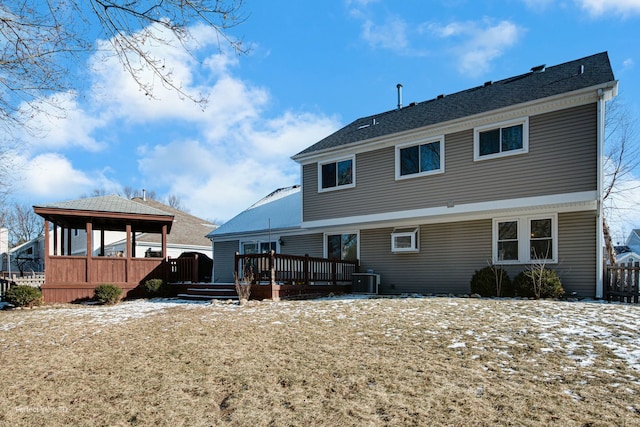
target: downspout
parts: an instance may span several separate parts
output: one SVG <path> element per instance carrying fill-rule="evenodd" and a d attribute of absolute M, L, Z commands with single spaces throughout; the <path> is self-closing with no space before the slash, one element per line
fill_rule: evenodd
<path fill-rule="evenodd" d="M 596 248 L 596 288 L 595 297 L 599 299 L 603 298 L 604 294 L 603 284 L 604 270 L 604 245 L 603 226 L 604 210 L 603 201 L 604 179 L 604 153 L 605 131 L 606 102 L 612 100 L 617 94 L 617 82 L 614 82 L 613 86 L 605 89 L 598 89 L 597 116 L 597 189 Z"/>

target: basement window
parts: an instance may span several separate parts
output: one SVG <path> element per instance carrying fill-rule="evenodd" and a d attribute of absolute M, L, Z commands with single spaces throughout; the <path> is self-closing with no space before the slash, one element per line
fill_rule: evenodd
<path fill-rule="evenodd" d="M 405 228 L 395 228 L 391 234 L 391 249 L 393 253 L 419 252 L 418 241 L 418 227 L 407 227 Z"/>

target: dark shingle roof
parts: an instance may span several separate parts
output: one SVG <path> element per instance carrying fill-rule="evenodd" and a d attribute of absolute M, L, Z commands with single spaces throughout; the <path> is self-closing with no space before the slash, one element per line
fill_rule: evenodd
<path fill-rule="evenodd" d="M 211 246 L 210 240 L 204 236 L 217 226 L 209 221 L 195 216 L 152 199 L 133 198 L 131 201 L 149 209 L 155 209 L 164 211 L 174 216 L 173 226 L 171 232 L 167 237 L 167 244 Z M 161 242 L 161 236 L 156 233 L 149 233 L 137 237 L 138 242 Z"/>
<path fill-rule="evenodd" d="M 79 199 L 37 206 L 34 207 L 49 208 L 68 210 L 91 211 L 130 214 L 153 215 L 173 215 L 163 210 L 144 205 L 117 195 L 103 196 Z"/>
<path fill-rule="evenodd" d="M 413 105 L 358 119 L 341 129 L 297 154 L 293 158 L 319 151 L 338 147 L 352 143 L 423 127 L 481 113 L 577 90 L 614 81 L 614 77 L 607 53 L 603 52 L 591 56 L 519 75 Z"/>

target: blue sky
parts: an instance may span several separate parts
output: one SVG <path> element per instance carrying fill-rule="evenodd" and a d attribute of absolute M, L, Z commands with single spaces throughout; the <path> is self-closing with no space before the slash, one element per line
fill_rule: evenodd
<path fill-rule="evenodd" d="M 192 45 L 195 58 L 169 47 L 156 47 L 187 91 L 207 94 L 209 102 L 205 110 L 157 86 L 157 101 L 146 98 L 113 58 L 98 53 L 90 59 L 88 71 L 78 76 L 79 91 L 55 95 L 68 109 L 67 118 L 34 117 L 41 132 L 28 140 L 17 156 L 16 199 L 21 202 L 39 204 L 77 198 L 97 188 L 116 193 L 124 186 L 155 191 L 161 198 L 174 193 L 191 213 L 208 219 L 227 220 L 278 187 L 299 183 L 299 167 L 289 157 L 357 118 L 397 107 L 396 83 L 403 83 L 403 102 L 422 101 L 528 71 L 533 65 L 552 65 L 608 50 L 620 90 L 621 100 L 635 117 L 640 117 L 640 0 L 513 0 L 480 2 L 473 0 L 426 1 L 422 0 L 329 0 L 321 2 L 247 0 L 243 9 L 248 19 L 231 34 L 242 38 L 251 51 L 242 57 L 225 49 L 219 51 L 215 36 L 206 28 L 192 29 L 199 42 Z M 638 207 L 626 210 L 615 227 L 621 235 L 640 225 Z"/>

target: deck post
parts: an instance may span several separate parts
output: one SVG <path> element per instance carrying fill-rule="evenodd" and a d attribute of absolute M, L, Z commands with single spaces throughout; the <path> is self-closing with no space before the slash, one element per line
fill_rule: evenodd
<path fill-rule="evenodd" d="M 270 280 L 270 284 L 271 286 L 275 285 L 275 275 L 276 277 L 275 270 L 275 251 L 271 250 L 269 254 L 269 260 Z"/>
<path fill-rule="evenodd" d="M 192 263 L 191 280 L 192 283 L 198 283 L 198 273 L 199 275 L 198 268 L 198 254 L 195 254 L 195 256 Z"/>
<path fill-rule="evenodd" d="M 335 259 L 331 260 L 331 279 L 333 284 L 336 285 L 337 283 L 337 261 L 338 260 Z"/>
<path fill-rule="evenodd" d="M 309 275 L 310 269 L 310 259 L 309 254 L 305 254 L 304 256 L 303 275 L 303 281 L 305 286 L 309 285 L 310 281 Z"/>
<path fill-rule="evenodd" d="M 236 251 L 235 253 L 234 260 L 235 258 L 234 267 L 234 279 L 236 280 L 240 280 L 239 271 L 238 264 L 239 266 L 240 259 L 240 255 L 238 251 Z"/>

